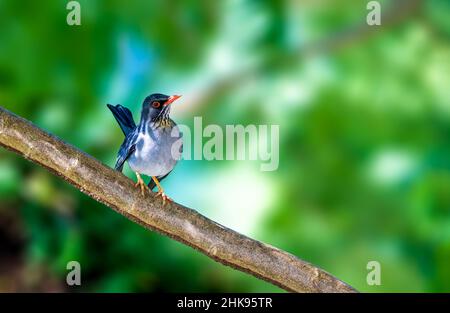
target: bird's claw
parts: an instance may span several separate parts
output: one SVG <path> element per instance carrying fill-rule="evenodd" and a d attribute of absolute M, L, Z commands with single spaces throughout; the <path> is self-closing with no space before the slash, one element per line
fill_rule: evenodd
<path fill-rule="evenodd" d="M 156 196 L 161 196 L 163 201 L 163 205 L 165 205 L 166 201 L 170 203 L 171 202 L 173 202 L 173 200 L 164 193 L 165 192 L 161 190 L 157 192 Z"/>
<path fill-rule="evenodd" d="M 148 187 L 140 176 L 138 176 L 138 180 L 135 185 L 135 187 L 141 186 L 140 187 L 142 196 L 146 195 L 145 194 L 145 190 L 147 190 L 149 193 L 150 191 L 149 187 Z"/>

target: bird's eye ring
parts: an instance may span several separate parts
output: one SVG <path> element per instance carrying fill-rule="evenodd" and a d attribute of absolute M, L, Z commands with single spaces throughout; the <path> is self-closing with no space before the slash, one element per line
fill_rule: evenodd
<path fill-rule="evenodd" d="M 155 108 L 159 108 L 160 106 L 160 102 L 156 101 L 155 100 L 152 104 L 153 107 Z"/>

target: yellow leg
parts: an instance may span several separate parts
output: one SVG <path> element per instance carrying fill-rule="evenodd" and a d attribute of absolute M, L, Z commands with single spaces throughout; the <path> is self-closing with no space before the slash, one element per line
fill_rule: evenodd
<path fill-rule="evenodd" d="M 141 177 L 139 173 L 136 172 L 137 180 L 138 180 L 135 185 L 135 187 L 136 187 L 140 186 L 141 190 L 141 193 L 143 197 L 144 195 L 146 190 L 150 192 L 150 190 Z"/>
<path fill-rule="evenodd" d="M 154 181 L 158 189 L 158 191 L 157 195 L 160 195 L 162 197 L 163 201 L 163 206 L 165 203 L 167 199 L 168 202 L 172 202 L 172 199 L 167 196 L 164 192 L 164 190 L 160 184 L 160 183 L 156 177 L 154 176 L 152 176 L 152 178 Z"/>

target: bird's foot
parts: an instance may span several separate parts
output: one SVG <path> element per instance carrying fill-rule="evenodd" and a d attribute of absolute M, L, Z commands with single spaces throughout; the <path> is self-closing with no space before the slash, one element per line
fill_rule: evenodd
<path fill-rule="evenodd" d="M 164 190 L 159 190 L 156 195 L 157 196 L 161 196 L 161 197 L 163 201 L 163 205 L 165 205 L 166 201 L 170 203 L 171 202 L 173 202 L 173 200 L 164 193 Z"/>
<path fill-rule="evenodd" d="M 137 172 L 136 175 L 138 180 L 135 185 L 135 187 L 141 186 L 140 187 L 142 196 L 146 195 L 145 194 L 145 190 L 148 190 L 146 191 L 151 192 L 149 188 L 145 183 L 141 177 Z"/>
<path fill-rule="evenodd" d="M 163 200 L 163 206 L 165 205 L 166 201 L 169 202 L 173 202 L 172 199 L 167 196 L 164 192 L 164 190 L 160 184 L 160 183 L 157 177 L 153 176 L 152 175 L 152 179 L 153 179 L 155 183 L 158 188 L 158 192 L 157 192 L 156 196 L 161 196 Z"/>

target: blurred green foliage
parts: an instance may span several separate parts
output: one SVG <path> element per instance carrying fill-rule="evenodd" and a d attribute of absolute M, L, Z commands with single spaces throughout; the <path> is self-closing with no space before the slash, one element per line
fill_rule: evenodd
<path fill-rule="evenodd" d="M 366 1 L 236 1 L 118 1 L 80 0 L 82 26 L 67 26 L 65 1 L 0 1 L 0 104 L 112 166 L 123 135 L 105 105 L 118 102 L 133 110 L 136 119 L 144 96 L 153 92 L 184 94 L 179 107 L 173 109 L 175 121 L 191 125 L 193 116 L 202 116 L 205 124 L 280 124 L 280 168 L 275 172 L 260 172 L 257 163 L 244 161 L 182 161 L 164 184 L 171 197 L 232 228 L 279 247 L 320 266 L 360 290 L 370 292 L 389 291 L 450 292 L 450 3 L 444 0 L 422 1 L 382 1 L 382 26 L 366 27 Z M 36 166 L 2 149 L 0 153 L 0 291 L 101 291 L 281 291 L 275 287 L 221 265 L 180 244 L 146 230 L 96 202 Z M 65 286 L 66 265 L 72 259 L 82 263 L 82 287 L 73 288 Z M 367 263 L 372 260 L 382 263 L 381 286 L 366 285 Z"/>

